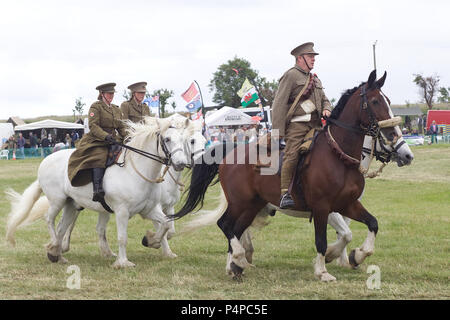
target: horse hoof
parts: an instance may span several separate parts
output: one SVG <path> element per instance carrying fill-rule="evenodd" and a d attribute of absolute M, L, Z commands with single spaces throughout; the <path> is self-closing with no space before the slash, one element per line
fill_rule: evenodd
<path fill-rule="evenodd" d="M 135 267 L 136 265 L 133 263 L 127 260 L 125 261 L 116 261 L 112 266 L 113 268 L 118 269 L 131 267 Z"/>
<path fill-rule="evenodd" d="M 49 260 L 53 263 L 57 263 L 59 259 L 59 257 L 57 256 L 52 255 L 49 253 L 47 253 L 47 256 Z"/>
<path fill-rule="evenodd" d="M 146 236 L 144 236 L 142 240 L 142 244 L 144 247 L 148 247 L 148 241 Z"/>
<path fill-rule="evenodd" d="M 336 280 L 336 278 L 328 273 L 326 272 L 324 273 L 323 273 L 318 277 L 320 281 L 325 282 L 337 281 Z"/>
<path fill-rule="evenodd" d="M 352 268 L 354 269 L 358 268 L 359 264 L 356 261 L 355 256 L 356 250 L 354 249 L 350 252 L 349 257 L 349 262 Z"/>
<path fill-rule="evenodd" d="M 240 267 L 233 262 L 231 262 L 230 269 L 231 267 L 231 272 L 233 276 L 233 280 L 240 282 L 242 281 L 243 268 Z"/>

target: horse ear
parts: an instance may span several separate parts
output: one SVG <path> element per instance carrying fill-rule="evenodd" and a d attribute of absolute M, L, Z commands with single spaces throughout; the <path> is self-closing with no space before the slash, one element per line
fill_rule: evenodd
<path fill-rule="evenodd" d="M 384 84 L 386 79 L 387 74 L 386 70 L 384 74 L 378 81 L 377 79 L 376 86 L 379 90 Z"/>
<path fill-rule="evenodd" d="M 185 123 L 185 128 L 186 128 L 190 125 L 190 121 L 189 118 L 186 118 Z"/>
<path fill-rule="evenodd" d="M 367 82 L 367 86 L 368 88 L 372 88 L 375 82 L 376 78 L 376 70 L 373 70 L 370 74 Z"/>

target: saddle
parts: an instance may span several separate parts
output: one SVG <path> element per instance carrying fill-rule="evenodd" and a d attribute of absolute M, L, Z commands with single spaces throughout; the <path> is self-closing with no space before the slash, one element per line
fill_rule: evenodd
<path fill-rule="evenodd" d="M 321 130 L 322 129 L 311 129 L 305 137 L 304 143 L 300 147 L 300 151 L 299 161 L 290 185 L 289 188 L 289 193 L 293 196 L 296 203 L 296 210 L 303 211 L 310 211 L 310 208 L 307 207 L 302 186 L 300 180 L 303 168 L 307 167 L 309 164 L 309 160 L 306 156 L 314 146 L 315 140 Z M 258 145 L 261 149 L 261 147 L 267 148 L 267 154 L 269 155 L 271 148 L 271 144 L 270 133 L 266 136 L 262 136 L 258 141 Z M 268 161 L 264 161 L 264 164 L 260 163 L 260 160 L 258 156 L 258 161 L 253 170 L 260 171 L 262 167 L 270 167 L 270 162 L 267 164 Z M 281 174 L 281 168 L 283 161 L 284 153 L 280 146 L 279 162 L 279 166 L 277 174 L 279 177 Z"/>
<path fill-rule="evenodd" d="M 257 146 L 258 156 L 257 163 L 253 169 L 258 171 L 262 168 L 271 166 L 270 160 L 272 141 L 271 134 L 269 133 L 262 136 L 258 139 Z M 303 143 L 300 147 L 300 152 L 301 156 L 299 161 L 302 165 L 302 166 L 307 164 L 303 163 L 305 156 L 312 148 L 316 137 L 321 130 L 312 128 L 306 135 Z M 280 144 L 279 151 L 280 149 L 279 162 L 280 165 L 278 170 L 277 175 L 281 175 L 281 165 L 283 161 L 284 153 L 282 150 L 284 149 L 284 145 Z M 259 152 L 260 148 L 266 148 L 268 159 L 260 159 L 260 154 Z M 268 161 L 261 161 L 266 160 Z"/>
<path fill-rule="evenodd" d="M 121 146 L 114 144 L 113 145 L 109 145 L 108 150 L 108 155 L 106 163 L 106 168 L 114 164 L 119 164 L 118 161 L 118 159 L 121 153 L 123 148 Z"/>

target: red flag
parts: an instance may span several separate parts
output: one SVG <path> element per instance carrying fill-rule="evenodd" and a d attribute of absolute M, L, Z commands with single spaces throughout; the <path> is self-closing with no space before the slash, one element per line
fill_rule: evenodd
<path fill-rule="evenodd" d="M 188 89 L 181 95 L 184 100 L 189 103 L 190 102 L 196 97 L 199 93 L 194 83 L 192 83 Z"/>

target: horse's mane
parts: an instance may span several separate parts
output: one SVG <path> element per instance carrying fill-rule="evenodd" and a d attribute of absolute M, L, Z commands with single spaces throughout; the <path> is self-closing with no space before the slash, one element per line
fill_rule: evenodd
<path fill-rule="evenodd" d="M 133 123 L 132 121 L 128 120 L 125 121 L 127 134 L 126 140 L 128 140 L 130 145 L 138 148 L 142 147 L 146 140 L 150 139 L 154 136 L 159 132 L 163 132 L 170 126 L 170 122 L 165 119 L 160 119 L 148 116 L 143 118 L 142 122 Z"/>
<path fill-rule="evenodd" d="M 338 102 L 336 106 L 332 111 L 330 118 L 335 119 L 337 119 L 344 108 L 346 104 L 350 98 L 361 86 L 365 84 L 365 81 L 358 86 L 353 88 L 354 89 L 349 89 L 344 92 Z"/>

